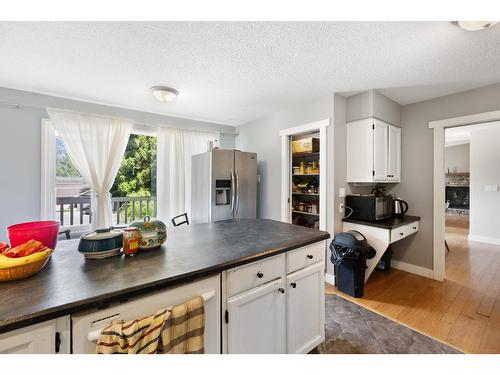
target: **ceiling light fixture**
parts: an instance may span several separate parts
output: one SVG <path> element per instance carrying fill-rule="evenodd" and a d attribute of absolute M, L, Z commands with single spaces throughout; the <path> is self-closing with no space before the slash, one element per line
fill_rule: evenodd
<path fill-rule="evenodd" d="M 458 26 L 465 30 L 470 31 L 475 31 L 487 29 L 491 27 L 497 23 L 497 21 L 454 21 L 453 23 Z"/>
<path fill-rule="evenodd" d="M 153 94 L 156 99 L 161 102 L 172 102 L 178 96 L 179 92 L 175 89 L 170 87 L 164 86 L 155 86 L 150 88 L 150 90 Z"/>

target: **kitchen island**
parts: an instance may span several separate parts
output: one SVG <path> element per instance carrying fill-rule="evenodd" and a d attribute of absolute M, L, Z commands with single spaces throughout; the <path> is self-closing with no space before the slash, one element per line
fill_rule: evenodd
<path fill-rule="evenodd" d="M 267 283 L 277 283 L 279 290 L 283 289 L 288 274 L 301 268 L 307 268 L 317 263 L 319 253 L 314 255 L 307 250 L 321 248 L 321 258 L 324 266 L 325 240 L 330 237 L 328 233 L 270 220 L 230 220 L 221 222 L 194 225 L 175 228 L 169 232 L 166 244 L 160 249 L 143 251 L 132 257 L 119 256 L 102 260 L 86 260 L 77 250 L 78 240 L 60 241 L 51 259 L 45 268 L 37 274 L 29 278 L 2 284 L 0 304 L 0 333 L 14 330 L 50 320 L 71 316 L 90 309 L 100 309 L 126 300 L 130 300 L 155 292 L 181 287 L 205 278 L 217 276 L 221 279 L 220 301 L 222 310 L 228 308 L 227 301 L 251 288 L 262 288 Z M 296 255 L 285 258 L 285 252 L 291 254 L 294 249 Z M 255 270 L 259 271 L 249 279 L 249 273 Z M 269 273 L 260 270 L 267 269 Z"/>

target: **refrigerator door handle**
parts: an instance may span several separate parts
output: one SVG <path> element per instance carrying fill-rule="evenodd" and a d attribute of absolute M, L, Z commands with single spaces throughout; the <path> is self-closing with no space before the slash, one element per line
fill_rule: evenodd
<path fill-rule="evenodd" d="M 232 167 L 230 171 L 231 179 L 231 192 L 230 209 L 232 218 L 234 218 L 235 214 L 234 210 L 235 206 L 235 188 L 236 190 L 235 183 L 235 177 L 233 168 Z"/>
<path fill-rule="evenodd" d="M 236 217 L 238 213 L 240 199 L 239 198 L 239 176 L 235 167 L 236 188 L 236 197 L 235 212 L 234 217 Z"/>

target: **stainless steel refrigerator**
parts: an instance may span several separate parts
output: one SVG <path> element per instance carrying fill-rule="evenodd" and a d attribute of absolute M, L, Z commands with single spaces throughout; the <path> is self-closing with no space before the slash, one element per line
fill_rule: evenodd
<path fill-rule="evenodd" d="M 214 149 L 205 153 L 192 156 L 191 201 L 191 219 L 193 223 L 210 222 L 231 219 L 255 219 L 257 211 L 257 154 L 235 150 L 228 150 Z"/>

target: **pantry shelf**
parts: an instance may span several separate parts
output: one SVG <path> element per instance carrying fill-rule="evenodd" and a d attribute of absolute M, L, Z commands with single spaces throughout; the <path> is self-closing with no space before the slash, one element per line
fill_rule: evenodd
<path fill-rule="evenodd" d="M 319 194 L 315 193 L 306 193 L 296 192 L 292 192 L 292 195 L 298 195 L 313 196 L 319 197 Z"/>
<path fill-rule="evenodd" d="M 320 215 L 318 214 L 302 211 L 296 210 L 292 210 L 293 213 L 302 214 L 307 215 L 314 216 L 318 217 Z"/>

